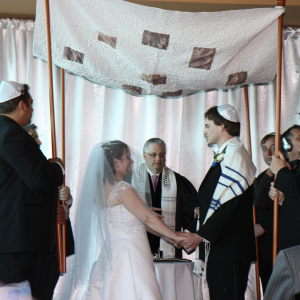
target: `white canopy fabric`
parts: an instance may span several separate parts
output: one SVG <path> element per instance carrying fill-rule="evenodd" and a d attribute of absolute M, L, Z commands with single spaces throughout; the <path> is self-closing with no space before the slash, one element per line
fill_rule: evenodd
<path fill-rule="evenodd" d="M 95 1 L 77 0 L 50 0 L 50 13 L 53 63 L 66 70 L 101 85 L 124 90 L 134 95 L 157 95 L 163 98 L 189 95 L 201 90 L 226 89 L 241 85 L 272 82 L 276 74 L 277 58 L 277 19 L 284 11 L 284 7 L 216 12 L 202 12 L 196 13 L 171 11 L 139 5 L 120 0 L 99 0 Z M 33 53 L 37 57 L 47 61 L 46 30 L 44 0 L 37 0 L 37 6 Z"/>

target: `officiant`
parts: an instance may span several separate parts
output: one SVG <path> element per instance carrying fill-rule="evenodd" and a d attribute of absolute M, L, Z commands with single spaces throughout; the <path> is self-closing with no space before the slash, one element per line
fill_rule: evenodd
<path fill-rule="evenodd" d="M 173 171 L 166 166 L 167 147 L 164 141 L 158 138 L 153 138 L 146 141 L 143 150 L 143 155 L 146 163 L 140 167 L 145 167 L 149 178 L 151 195 L 152 197 L 152 208 L 155 213 L 162 216 L 166 225 L 170 227 L 172 230 L 179 231 L 183 230 L 193 221 L 195 208 L 198 206 L 197 193 L 191 182 L 183 176 Z M 167 241 L 154 233 L 148 233 L 148 237 L 152 253 L 159 253 L 164 258 L 173 257 L 182 258 L 182 250 L 175 247 L 175 245 Z"/>

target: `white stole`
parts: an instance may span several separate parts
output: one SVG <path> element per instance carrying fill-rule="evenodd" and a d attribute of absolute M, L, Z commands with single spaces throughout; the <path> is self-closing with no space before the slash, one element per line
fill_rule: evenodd
<path fill-rule="evenodd" d="M 176 221 L 176 216 L 177 184 L 175 175 L 173 171 L 167 167 L 164 167 L 162 174 L 162 185 L 161 204 L 162 214 L 164 217 L 164 223 L 174 231 L 175 231 Z M 163 253 L 163 257 L 166 258 L 175 257 L 175 248 L 172 243 L 167 242 L 164 238 L 160 237 L 160 249 Z"/>

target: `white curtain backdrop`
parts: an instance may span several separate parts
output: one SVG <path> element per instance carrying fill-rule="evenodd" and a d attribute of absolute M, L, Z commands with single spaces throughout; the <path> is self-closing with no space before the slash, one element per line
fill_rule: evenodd
<path fill-rule="evenodd" d="M 247 145 L 245 118 L 244 91 L 242 87 L 231 90 L 217 90 L 209 92 L 202 92 L 185 98 L 169 99 L 162 99 L 154 96 L 144 97 L 135 97 L 125 93 L 121 90 L 116 90 L 97 85 L 83 79 L 67 73 L 65 77 L 66 99 L 66 184 L 70 186 L 74 201 L 71 211 L 71 221 L 75 222 L 76 201 L 81 185 L 81 181 L 89 154 L 94 144 L 107 140 L 120 139 L 141 152 L 146 140 L 153 137 L 158 137 L 164 140 L 168 146 L 167 157 L 167 166 L 185 176 L 198 188 L 208 169 L 212 158 L 212 149 L 208 148 L 203 137 L 204 123 L 203 115 L 209 107 L 226 103 L 231 104 L 236 107 L 240 115 L 241 127 L 241 140 Z M 41 149 L 47 157 L 51 157 L 51 148 L 47 64 L 33 57 L 32 52 L 34 28 L 34 22 L 30 20 L 0 19 L 0 80 L 11 80 L 29 84 L 31 88 L 30 92 L 34 100 L 34 113 L 32 121 L 38 126 L 38 132 L 43 143 Z M 282 108 L 281 132 L 294 124 L 299 124 L 300 100 L 300 29 L 287 28 L 284 32 L 283 67 Z M 251 137 L 253 160 L 258 170 L 258 174 L 266 168 L 262 156 L 260 148 L 260 140 L 265 134 L 275 131 L 275 119 L 276 83 L 271 83 L 267 85 L 249 86 Z M 54 67 L 54 90 L 58 157 L 61 152 L 61 118 L 60 69 Z"/>

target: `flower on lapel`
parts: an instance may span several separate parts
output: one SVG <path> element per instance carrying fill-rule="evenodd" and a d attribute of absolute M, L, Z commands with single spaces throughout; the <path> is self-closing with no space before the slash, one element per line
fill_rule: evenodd
<path fill-rule="evenodd" d="M 223 161 L 226 149 L 226 146 L 221 153 L 214 153 L 214 159 L 212 165 L 212 166 L 217 167 L 221 164 L 219 163 Z"/>
<path fill-rule="evenodd" d="M 220 153 L 222 154 L 217 155 L 216 159 L 213 161 L 221 162 L 224 158 L 225 153 Z"/>

